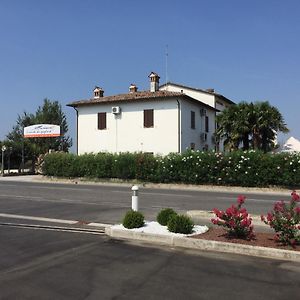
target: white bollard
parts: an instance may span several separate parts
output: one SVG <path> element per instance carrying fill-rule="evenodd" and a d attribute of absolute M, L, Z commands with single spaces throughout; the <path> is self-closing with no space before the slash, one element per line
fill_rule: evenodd
<path fill-rule="evenodd" d="M 132 188 L 133 193 L 132 198 L 132 210 L 134 211 L 138 211 L 138 193 L 139 187 L 135 185 Z"/>

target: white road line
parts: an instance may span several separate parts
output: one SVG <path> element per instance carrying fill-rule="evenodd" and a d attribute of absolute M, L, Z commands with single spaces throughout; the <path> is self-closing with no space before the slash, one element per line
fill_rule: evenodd
<path fill-rule="evenodd" d="M 64 187 L 58 185 L 52 186 L 45 186 L 35 185 L 33 186 L 26 186 L 26 188 L 31 189 L 43 189 L 54 190 L 52 189 L 59 190 L 64 190 L 81 191 L 93 191 L 93 189 L 83 188 L 79 187 L 81 188 Z M 18 187 L 18 184 L 2 184 L 6 187 Z"/>
<path fill-rule="evenodd" d="M 247 198 L 246 198 L 246 202 L 248 200 L 255 202 L 266 202 L 270 203 L 271 202 L 275 202 L 276 198 L 275 200 L 271 199 L 270 200 L 264 199 Z M 231 200 L 235 201 L 236 200 L 232 197 L 215 197 L 218 199 L 227 200 Z"/>
<path fill-rule="evenodd" d="M 190 198 L 194 197 L 192 195 L 180 194 L 172 194 L 162 193 L 146 192 L 140 192 L 140 195 L 152 195 L 161 196 L 178 197 L 186 197 L 184 198 L 188 197 Z M 131 192 L 125 191 L 112 191 L 110 192 L 117 193 L 122 193 L 131 194 Z"/>
<path fill-rule="evenodd" d="M 10 198 L 24 199 L 24 200 L 28 201 L 43 202 L 47 202 L 61 204 L 66 203 L 70 204 L 85 205 L 107 206 L 107 205 L 115 207 L 127 207 L 126 203 L 112 202 L 91 202 L 80 200 L 74 200 L 63 198 L 55 200 L 51 199 L 47 199 L 40 197 L 30 196 L 10 195 L 5 195 L 1 194 L 0 197 L 1 198 L 5 197 Z"/>
<path fill-rule="evenodd" d="M 87 230 L 83 229 L 70 227 L 47 226 L 42 226 L 34 224 L 28 224 L 4 223 L 0 223 L 0 226 L 6 226 L 18 228 L 39 230 L 43 230 L 60 232 L 79 233 L 91 234 L 98 235 L 103 235 L 106 233 L 103 231 L 92 230 L 86 229 Z"/>
<path fill-rule="evenodd" d="M 59 219 L 40 217 L 28 216 L 22 215 L 10 214 L 0 213 L 0 217 L 6 218 L 19 219 L 27 220 L 40 221 L 57 223 L 68 224 L 74 224 L 78 223 L 78 221 L 70 220 Z"/>

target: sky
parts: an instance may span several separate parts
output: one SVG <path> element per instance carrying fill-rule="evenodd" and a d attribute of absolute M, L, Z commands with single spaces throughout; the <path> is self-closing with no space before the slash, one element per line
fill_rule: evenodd
<path fill-rule="evenodd" d="M 40 0 L 0 0 L 0 140 L 4 139 L 14 126 L 18 116 L 25 112 L 34 113 L 46 98 L 59 101 L 67 117 L 69 128 L 69 134 L 75 141 L 76 121 L 74 109 L 65 105 L 71 101 L 91 98 L 93 88 L 97 85 L 104 89 L 104 95 L 111 95 L 128 92 L 129 85 L 134 82 L 141 91 L 149 89 L 149 74 L 152 70 L 160 75 L 162 84 L 167 81 L 202 89 L 211 88 L 237 103 L 241 101 L 268 101 L 280 110 L 290 131 L 287 135 L 279 135 L 279 142 L 284 142 L 290 135 L 300 140 L 300 130 L 298 113 L 300 109 L 300 1 L 296 0 L 185 0 Z"/>

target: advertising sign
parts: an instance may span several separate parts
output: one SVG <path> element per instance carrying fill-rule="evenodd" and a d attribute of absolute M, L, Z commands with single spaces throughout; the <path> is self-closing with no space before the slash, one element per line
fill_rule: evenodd
<path fill-rule="evenodd" d="M 24 127 L 24 138 L 28 138 L 45 137 L 58 137 L 61 135 L 60 132 L 60 126 L 56 125 L 48 124 L 35 124 L 37 125 L 33 125 L 26 127 Z"/>

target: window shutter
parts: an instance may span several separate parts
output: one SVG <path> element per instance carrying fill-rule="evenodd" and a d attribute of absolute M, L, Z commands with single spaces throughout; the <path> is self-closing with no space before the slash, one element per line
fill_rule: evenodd
<path fill-rule="evenodd" d="M 148 110 L 144 110 L 144 127 L 147 128 L 153 127 L 154 123 L 154 113 L 153 109 L 146 109 Z"/>
<path fill-rule="evenodd" d="M 209 132 L 209 118 L 207 115 L 205 118 L 205 132 Z"/>
<path fill-rule="evenodd" d="M 98 113 L 98 128 L 99 130 L 103 130 L 106 129 L 106 113 L 104 112 L 100 113 Z"/>
<path fill-rule="evenodd" d="M 194 129 L 195 129 L 195 112 L 193 111 L 191 111 L 191 128 Z"/>

